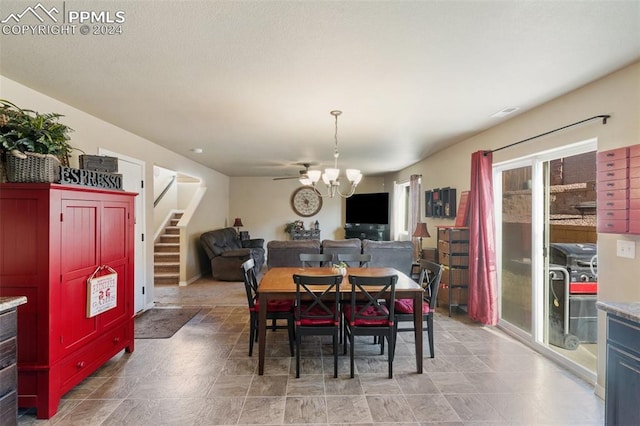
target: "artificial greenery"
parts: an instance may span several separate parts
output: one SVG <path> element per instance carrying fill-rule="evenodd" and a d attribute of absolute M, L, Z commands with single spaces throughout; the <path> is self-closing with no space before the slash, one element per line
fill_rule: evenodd
<path fill-rule="evenodd" d="M 20 108 L 7 100 L 0 100 L 0 146 L 4 152 L 18 151 L 45 154 L 51 154 L 59 158 L 67 158 L 73 148 L 68 142 L 70 138 L 68 134 L 74 130 L 58 121 L 64 115 L 53 113 L 41 114 L 35 111 Z"/>

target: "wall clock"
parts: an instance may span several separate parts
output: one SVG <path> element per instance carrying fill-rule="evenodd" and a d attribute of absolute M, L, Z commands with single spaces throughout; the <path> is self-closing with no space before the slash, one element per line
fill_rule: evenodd
<path fill-rule="evenodd" d="M 305 217 L 313 216 L 319 212 L 322 206 L 322 197 L 311 187 L 306 186 L 296 189 L 293 193 L 291 199 L 291 205 L 296 214 Z"/>

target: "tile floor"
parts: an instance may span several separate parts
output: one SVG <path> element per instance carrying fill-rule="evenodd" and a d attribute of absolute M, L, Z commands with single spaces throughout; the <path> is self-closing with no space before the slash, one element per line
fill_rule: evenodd
<path fill-rule="evenodd" d="M 133 354 L 121 353 L 64 396 L 56 416 L 49 420 L 36 420 L 33 410 L 20 409 L 19 424 L 86 425 L 195 425 L 294 424 L 497 425 L 603 425 L 604 402 L 594 395 L 592 387 L 495 328 L 469 323 L 463 315 L 451 317 L 438 313 L 435 320 L 436 358 L 425 358 L 424 374 L 416 375 L 411 333 L 400 333 L 393 379 L 387 379 L 386 355 L 380 356 L 370 338 L 360 342 L 356 348 L 356 378 L 349 379 L 348 357 L 340 356 L 339 379 L 333 379 L 330 344 L 315 337 L 305 340 L 301 378 L 295 379 L 295 358 L 289 357 L 286 331 L 268 332 L 265 376 L 257 376 L 257 357 L 248 357 L 248 318 L 242 283 L 219 283 L 204 279 L 188 287 L 156 287 L 156 305 L 161 306 L 201 306 L 203 310 L 170 339 L 137 339 Z"/>

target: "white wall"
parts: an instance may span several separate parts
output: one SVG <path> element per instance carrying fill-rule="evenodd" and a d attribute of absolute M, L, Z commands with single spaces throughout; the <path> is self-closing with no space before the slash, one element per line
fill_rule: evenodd
<path fill-rule="evenodd" d="M 640 61 L 537 108 L 522 114 L 436 154 L 396 174 L 388 175 L 387 181 L 407 179 L 410 174 L 422 174 L 422 188 L 450 186 L 462 191 L 470 188 L 470 163 L 471 153 L 480 150 L 492 150 L 599 114 L 610 114 L 611 118 L 605 126 L 597 120 L 494 153 L 494 162 L 500 162 L 581 141 L 597 138 L 599 150 L 606 150 L 640 143 Z M 616 257 L 616 240 L 628 240 L 636 243 L 636 252 L 640 253 L 638 245 L 640 236 L 604 234 L 598 235 L 598 263 L 599 299 L 607 301 L 640 301 L 640 288 L 635 277 L 640 276 L 640 256 L 633 260 Z M 606 354 L 606 343 L 605 316 L 600 312 L 598 320 L 598 386 L 603 388 Z M 429 219 L 429 225 L 443 223 L 451 225 L 452 221 Z M 436 246 L 432 237 L 424 246 Z"/>
<path fill-rule="evenodd" d="M 71 135 L 71 144 L 89 154 L 97 154 L 99 146 L 146 162 L 145 190 L 146 206 L 146 239 L 147 245 L 146 274 L 148 282 L 146 286 L 148 300 L 153 301 L 153 222 L 153 171 L 153 165 L 157 165 L 184 173 L 201 179 L 207 190 L 202 204 L 207 207 L 198 210 L 193 216 L 188 235 L 189 259 L 200 259 L 197 254 L 200 250 L 198 238 L 201 233 L 207 230 L 223 227 L 229 210 L 229 181 L 228 177 L 120 128 L 57 100 L 40 93 L 0 75 L 0 98 L 8 100 L 21 107 L 36 110 L 43 113 L 54 112 L 65 115 L 61 121 L 75 130 Z M 189 264 L 186 276 L 192 278 L 200 274 L 200 263 L 196 261 Z M 71 161 L 71 167 L 78 167 L 78 151 L 74 151 Z"/>
<path fill-rule="evenodd" d="M 322 239 L 344 239 L 344 198 L 324 198 L 322 207 L 318 215 L 306 218 L 298 216 L 292 209 L 290 201 L 293 191 L 301 186 L 297 179 L 275 181 L 269 177 L 231 177 L 230 182 L 230 207 L 228 219 L 229 226 L 233 225 L 233 218 L 241 217 L 244 227 L 240 230 L 249 231 L 251 238 L 265 238 L 265 243 L 271 240 L 289 240 L 289 235 L 284 232 L 285 225 L 296 220 L 303 220 L 305 228 L 309 229 L 312 222 L 318 221 L 320 226 Z M 382 177 L 369 177 L 365 176 L 355 193 L 388 192 Z"/>

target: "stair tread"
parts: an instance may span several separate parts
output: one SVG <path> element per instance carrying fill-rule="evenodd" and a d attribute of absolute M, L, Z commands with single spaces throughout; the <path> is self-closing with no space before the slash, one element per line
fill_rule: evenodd
<path fill-rule="evenodd" d="M 172 277 L 179 277 L 179 273 L 165 272 L 158 272 L 154 273 L 155 278 L 156 277 L 161 277 L 165 278 Z"/>
<path fill-rule="evenodd" d="M 155 243 L 156 246 L 178 246 L 181 244 L 177 243 L 173 243 L 159 242 L 160 243 Z"/>

